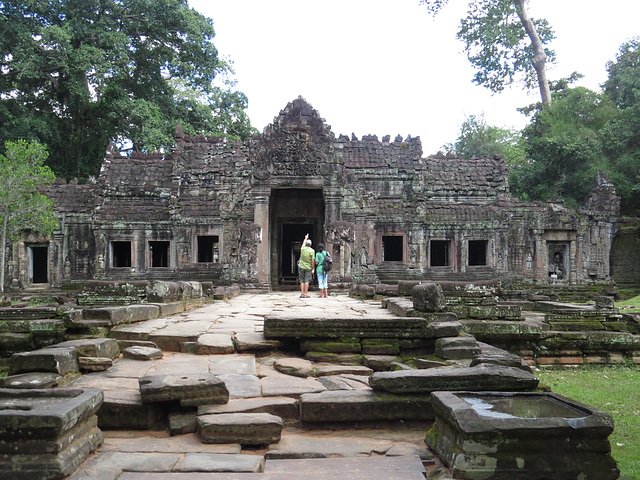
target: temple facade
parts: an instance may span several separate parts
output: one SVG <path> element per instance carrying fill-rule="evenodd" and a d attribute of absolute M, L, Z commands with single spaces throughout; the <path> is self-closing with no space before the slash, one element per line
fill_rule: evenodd
<path fill-rule="evenodd" d="M 439 155 L 424 158 L 420 138 L 337 137 L 323 119 L 302 97 L 288 104 L 262 134 L 242 143 L 219 138 L 187 137 L 176 127 L 174 150 L 163 154 L 133 154 L 128 158 L 108 151 L 98 180 L 85 185 L 60 181 L 43 191 L 54 201 L 60 227 L 48 238 L 26 232 L 9 250 L 6 275 L 8 286 L 21 287 L 36 283 L 62 285 L 92 279 L 181 279 L 211 281 L 219 285 L 238 283 L 249 288 L 275 288 L 296 282 L 298 251 L 307 232 L 314 244 L 324 243 L 335 261 L 329 282 L 377 283 L 406 279 L 452 280 L 499 278 L 578 284 L 611 280 L 610 259 L 620 201 L 604 175 L 579 211 L 554 204 L 520 202 L 509 193 L 507 166 L 501 157 L 466 160 Z"/>

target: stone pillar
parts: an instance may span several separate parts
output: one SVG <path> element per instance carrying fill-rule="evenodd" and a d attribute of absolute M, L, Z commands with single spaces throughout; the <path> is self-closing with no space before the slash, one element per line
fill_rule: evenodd
<path fill-rule="evenodd" d="M 269 205 L 271 190 L 268 186 L 253 187 L 254 203 L 254 223 L 260 226 L 260 242 L 257 246 L 257 276 L 260 283 L 268 287 L 270 280 L 270 250 Z"/>

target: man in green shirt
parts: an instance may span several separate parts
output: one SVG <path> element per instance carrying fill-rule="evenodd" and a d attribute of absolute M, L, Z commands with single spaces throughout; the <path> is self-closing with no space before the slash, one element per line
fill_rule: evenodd
<path fill-rule="evenodd" d="M 299 280 L 301 292 L 300 298 L 308 298 L 307 294 L 309 286 L 315 266 L 315 251 L 311 247 L 312 243 L 308 234 L 306 234 L 302 243 L 299 264 Z"/>

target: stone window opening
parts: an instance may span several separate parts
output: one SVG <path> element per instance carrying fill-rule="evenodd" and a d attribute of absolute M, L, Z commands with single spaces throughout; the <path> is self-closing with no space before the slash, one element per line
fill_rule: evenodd
<path fill-rule="evenodd" d="M 401 235 L 390 235 L 386 236 L 382 236 L 382 256 L 384 262 L 403 262 L 404 258 L 404 237 Z"/>
<path fill-rule="evenodd" d="M 450 240 L 430 240 L 430 266 L 435 267 L 446 267 L 450 266 Z"/>
<path fill-rule="evenodd" d="M 111 241 L 111 266 L 114 268 L 130 268 L 132 265 L 132 258 L 131 241 Z"/>
<path fill-rule="evenodd" d="M 219 263 L 219 236 L 215 235 L 209 236 L 197 236 L 197 263 Z"/>
<path fill-rule="evenodd" d="M 150 268 L 165 268 L 169 267 L 169 261 L 170 241 L 149 241 L 149 248 Z"/>
<path fill-rule="evenodd" d="M 488 249 L 488 240 L 470 240 L 468 243 L 468 266 L 486 266 L 488 263 L 487 257 Z"/>

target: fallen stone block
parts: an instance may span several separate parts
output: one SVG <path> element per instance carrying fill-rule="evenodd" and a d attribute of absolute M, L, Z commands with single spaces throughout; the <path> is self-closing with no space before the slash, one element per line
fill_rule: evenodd
<path fill-rule="evenodd" d="M 430 393 L 434 391 L 455 391 L 462 390 L 477 391 L 484 390 L 507 391 L 526 391 L 535 389 L 540 381 L 532 374 L 515 367 L 504 367 L 487 364 L 483 364 L 474 367 L 462 368 L 419 369 L 390 372 L 375 372 L 370 378 L 370 386 L 377 391 L 385 391 L 393 393 Z"/>
<path fill-rule="evenodd" d="M 170 412 L 167 417 L 168 423 L 169 433 L 171 436 L 188 434 L 189 433 L 195 433 L 197 429 L 197 417 L 196 412 Z"/>
<path fill-rule="evenodd" d="M 421 284 L 414 286 L 411 291 L 414 308 L 419 311 L 432 313 L 443 312 L 447 310 L 447 303 L 441 286 L 436 283 L 421 283 Z"/>
<path fill-rule="evenodd" d="M 317 352 L 312 352 L 305 353 L 305 359 L 309 361 L 329 363 L 339 365 L 355 366 L 364 364 L 363 354 L 351 354 L 345 353 L 341 354 Z"/>
<path fill-rule="evenodd" d="M 283 425 L 282 419 L 267 413 L 235 413 L 233 414 L 209 414 L 198 417 L 198 434 L 203 443 L 237 443 L 241 445 L 266 445 L 280 442 Z"/>
<path fill-rule="evenodd" d="M 61 342 L 49 348 L 64 348 L 71 347 L 75 349 L 78 357 L 105 357 L 114 360 L 119 357 L 120 351 L 117 340 L 109 338 L 88 338 Z"/>
<path fill-rule="evenodd" d="M 195 406 L 208 404 L 227 403 L 229 399 L 229 391 L 224 382 L 218 376 L 210 374 L 195 375 L 191 374 L 183 375 L 158 375 L 143 377 L 139 379 L 141 398 L 143 403 L 179 401 L 182 406 Z"/>
<path fill-rule="evenodd" d="M 163 357 L 163 352 L 158 348 L 142 346 L 131 346 L 133 347 L 128 347 L 123 350 L 123 357 L 130 359 L 146 361 L 147 360 L 158 359 Z"/>
<path fill-rule="evenodd" d="M 398 395 L 374 392 L 370 390 L 341 390 L 301 395 L 300 400 L 301 421 L 306 422 L 352 422 L 398 420 L 430 420 L 435 418 L 429 396 L 421 395 Z"/>
<path fill-rule="evenodd" d="M 364 355 L 364 366 L 368 367 L 374 371 L 387 371 L 391 370 L 391 366 L 394 362 L 398 361 L 398 357 L 391 355 Z"/>
<path fill-rule="evenodd" d="M 65 347 L 67 348 L 50 348 L 12 354 L 9 360 L 9 372 L 11 375 L 19 373 L 34 372 L 50 372 L 65 375 L 68 373 L 74 373 L 79 371 L 75 348 Z"/>
<path fill-rule="evenodd" d="M 450 360 L 459 359 L 470 359 L 475 355 L 480 353 L 477 340 L 470 336 L 459 336 L 457 337 L 452 337 L 438 338 L 435 343 L 435 355 L 441 358 Z"/>
<path fill-rule="evenodd" d="M 113 366 L 113 361 L 111 358 L 103 357 L 79 357 L 78 362 L 79 368 L 81 372 L 98 372 L 107 370 Z"/>

